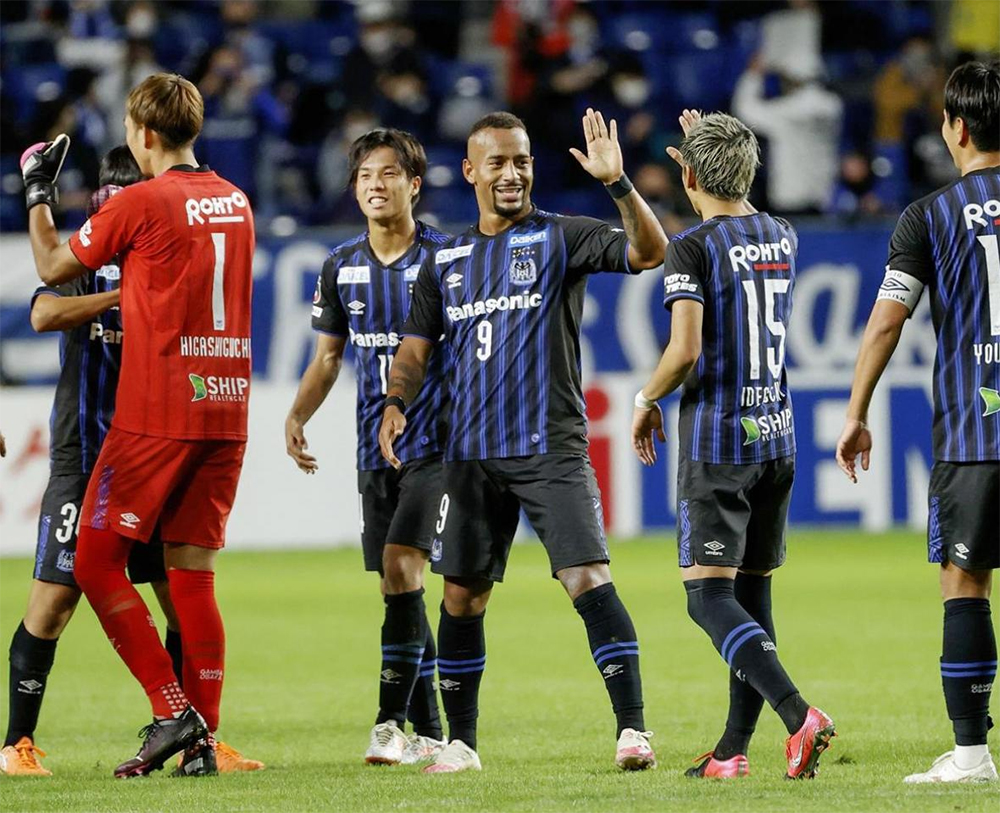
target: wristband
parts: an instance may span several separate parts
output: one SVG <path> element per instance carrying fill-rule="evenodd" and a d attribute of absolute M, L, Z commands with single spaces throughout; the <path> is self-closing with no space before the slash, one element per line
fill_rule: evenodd
<path fill-rule="evenodd" d="M 56 184 L 52 182 L 42 181 L 36 181 L 30 183 L 26 188 L 26 205 L 28 210 L 39 204 L 47 204 L 54 208 L 58 202 L 58 190 Z"/>
<path fill-rule="evenodd" d="M 641 389 L 635 396 L 634 401 L 635 408 L 649 410 L 657 406 L 657 401 L 645 398 Z"/>
<path fill-rule="evenodd" d="M 609 184 L 605 184 L 606 189 L 613 199 L 617 200 L 626 196 L 633 190 L 633 185 L 627 175 L 623 172 L 619 179 Z"/>
<path fill-rule="evenodd" d="M 388 396 L 384 402 L 383 410 L 384 410 L 391 406 L 395 406 L 399 411 L 405 415 L 406 409 L 406 403 L 400 396 Z"/>

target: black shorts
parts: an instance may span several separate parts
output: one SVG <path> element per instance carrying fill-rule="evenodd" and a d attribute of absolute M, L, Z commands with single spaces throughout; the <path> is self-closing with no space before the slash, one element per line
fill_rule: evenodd
<path fill-rule="evenodd" d="M 681 457 L 678 473 L 678 543 L 679 565 L 684 568 L 694 565 L 742 568 L 748 570 L 773 570 L 785 561 L 785 530 L 795 468 L 794 457 L 786 457 L 757 464 L 741 465 L 704 463 Z"/>
<path fill-rule="evenodd" d="M 364 562 L 366 571 L 383 572 L 383 552 L 385 544 L 404 545 L 430 552 L 443 487 L 442 458 L 438 456 L 407 463 L 399 470 L 391 468 L 357 472 L 361 514 L 361 531 Z"/>
<path fill-rule="evenodd" d="M 928 562 L 934 563 L 950 562 L 966 570 L 1000 569 L 1000 462 L 982 462 L 960 463 L 936 461 L 932 470 L 929 487 Z"/>
<path fill-rule="evenodd" d="M 445 465 L 445 489 L 435 527 L 436 533 L 431 558 L 433 572 L 444 576 L 481 578 L 496 582 L 502 581 L 509 553 L 522 509 L 547 550 L 553 576 L 564 568 L 596 562 L 609 563 L 600 494 L 594 472 L 586 455 L 548 454 L 516 458 L 450 462 Z"/>
<path fill-rule="evenodd" d="M 33 579 L 77 588 L 73 572 L 79 525 L 80 510 L 89 479 L 89 474 L 51 474 L 41 505 Z M 163 549 L 157 532 L 149 543 L 135 543 L 128 562 L 128 576 L 134 584 L 166 580 Z"/>

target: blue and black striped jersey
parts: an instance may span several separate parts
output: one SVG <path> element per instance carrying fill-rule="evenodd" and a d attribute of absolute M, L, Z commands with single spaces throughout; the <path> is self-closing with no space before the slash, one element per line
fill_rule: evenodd
<path fill-rule="evenodd" d="M 317 281 L 312 310 L 312 326 L 316 331 L 347 337 L 355 355 L 357 383 L 357 468 L 362 471 L 389 468 L 381 454 L 378 439 L 390 367 L 395 350 L 402 340 L 402 327 L 410 307 L 411 295 L 422 262 L 451 237 L 418 221 L 414 244 L 401 258 L 387 266 L 379 261 L 372 250 L 366 232 L 334 249 L 325 263 Z M 443 450 L 445 395 L 443 376 L 445 362 L 444 353 L 435 353 L 430 362 L 424 384 L 419 394 L 407 408 L 407 431 L 394 445 L 395 454 L 404 463 L 441 454 Z"/>
<path fill-rule="evenodd" d="M 449 382 L 451 402 L 446 460 L 507 458 L 550 453 L 587 453 L 585 407 L 580 378 L 580 328 L 587 274 L 602 271 L 632 273 L 627 260 L 628 239 L 623 231 L 593 218 L 561 216 L 537 210 L 499 235 L 486 236 L 476 226 L 434 251 L 421 268 L 404 333 L 433 341 L 444 332 L 450 356 Z"/>
<path fill-rule="evenodd" d="M 121 361 L 123 331 L 120 311 L 116 306 L 85 324 L 63 332 L 60 338 L 60 373 L 50 418 L 50 457 L 52 474 L 89 473 L 93 468 L 113 418 Z M 121 270 L 117 264 L 109 264 L 58 287 L 40 286 L 33 294 L 32 305 L 38 296 L 74 296 L 103 293 L 119 288 Z"/>
<path fill-rule="evenodd" d="M 930 289 L 930 306 L 937 342 L 933 378 L 934 417 L 932 434 L 935 460 L 958 462 L 1000 461 L 1000 246 L 997 239 L 1000 222 L 1000 168 L 994 167 L 972 172 L 910 205 L 901 215 L 891 239 L 887 268 L 878 299 L 897 300 L 913 310 L 925 285 Z"/>
<path fill-rule="evenodd" d="M 679 430 L 680 452 L 695 461 L 743 465 L 795 455 L 794 423 L 785 367 L 785 339 L 791 312 L 798 242 L 796 232 L 786 220 L 759 213 L 740 217 L 721 216 L 713 218 L 671 239 L 665 259 L 664 304 L 668 310 L 678 299 L 693 299 L 704 304 L 701 358 L 685 383 L 681 404 Z"/>

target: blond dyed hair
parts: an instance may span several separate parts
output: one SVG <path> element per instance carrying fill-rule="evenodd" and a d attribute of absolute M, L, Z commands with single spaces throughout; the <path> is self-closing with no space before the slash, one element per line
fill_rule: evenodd
<path fill-rule="evenodd" d="M 753 132 L 737 118 L 724 113 L 713 113 L 705 116 L 693 125 L 680 146 L 680 151 L 685 164 L 691 168 L 701 189 L 709 196 L 727 201 L 739 201 L 747 197 L 760 163 L 758 142 Z"/>

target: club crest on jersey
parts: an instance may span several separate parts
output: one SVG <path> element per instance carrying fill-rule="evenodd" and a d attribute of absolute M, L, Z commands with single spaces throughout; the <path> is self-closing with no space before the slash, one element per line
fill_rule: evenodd
<path fill-rule="evenodd" d="M 531 248 L 523 247 L 512 249 L 508 270 L 510 282 L 515 285 L 524 287 L 532 285 L 537 281 L 537 268 Z"/>
<path fill-rule="evenodd" d="M 341 267 L 338 273 L 338 284 L 370 284 L 370 266 L 347 266 Z"/>

